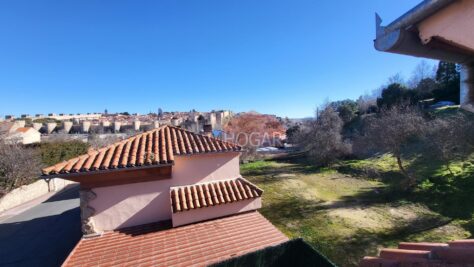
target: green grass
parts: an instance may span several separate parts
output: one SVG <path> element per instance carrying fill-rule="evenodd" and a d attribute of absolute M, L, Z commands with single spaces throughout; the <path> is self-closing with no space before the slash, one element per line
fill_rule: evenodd
<path fill-rule="evenodd" d="M 356 266 L 361 258 L 366 255 L 377 255 L 379 247 L 391 247 L 402 241 L 438 241 L 442 242 L 454 239 L 471 237 L 474 232 L 473 214 L 474 210 L 468 203 L 474 203 L 474 180 L 472 176 L 474 163 L 470 161 L 453 163 L 456 169 L 456 177 L 448 177 L 442 166 L 437 162 L 427 159 L 422 159 L 414 153 L 405 161 L 409 171 L 421 177 L 420 186 L 413 192 L 409 194 L 403 192 L 396 186 L 401 177 L 394 159 L 389 155 L 383 155 L 363 160 L 350 160 L 342 162 L 330 168 L 317 168 L 298 157 L 281 160 L 259 161 L 241 165 L 241 171 L 245 177 L 264 189 L 262 213 L 283 232 L 290 237 L 302 237 L 340 266 Z"/>

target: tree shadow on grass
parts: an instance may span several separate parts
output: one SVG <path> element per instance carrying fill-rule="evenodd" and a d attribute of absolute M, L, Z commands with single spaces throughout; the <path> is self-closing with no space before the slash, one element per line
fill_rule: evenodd
<path fill-rule="evenodd" d="M 372 229 L 366 229 L 356 224 L 345 224 L 348 222 L 335 222 L 334 219 L 329 218 L 326 211 L 341 208 L 366 208 L 384 201 L 367 203 L 353 202 L 335 202 L 328 205 L 322 201 L 309 199 L 299 196 L 293 196 L 280 199 L 274 199 L 260 210 L 264 216 L 277 226 L 282 227 L 294 235 L 300 236 L 313 245 L 332 260 L 343 266 L 355 266 L 362 257 L 366 255 L 376 255 L 379 245 L 389 246 L 398 242 L 406 240 L 411 235 L 432 229 L 437 228 L 450 222 L 449 218 L 445 218 L 434 214 L 421 214 L 415 218 L 410 220 L 403 220 L 395 226 L 382 231 L 375 231 Z M 346 230 L 350 229 L 355 233 L 348 235 L 345 234 L 329 236 L 320 230 L 325 228 L 329 232 L 337 231 L 340 228 Z M 339 255 L 345 255 L 342 259 Z"/>
<path fill-rule="evenodd" d="M 357 168 L 349 164 L 339 164 L 333 167 L 339 173 L 362 179 L 373 179 L 383 182 L 383 186 L 377 187 L 363 188 L 355 194 L 341 197 L 338 201 L 325 204 L 316 201 L 288 199 L 288 201 L 278 203 L 279 207 L 272 208 L 273 211 L 277 210 L 288 211 L 293 206 L 293 213 L 297 214 L 301 208 L 295 208 L 292 202 L 298 206 L 302 203 L 304 207 L 310 207 L 315 211 L 340 207 L 367 207 L 380 204 L 393 204 L 410 202 L 422 204 L 444 217 L 467 221 L 462 226 L 474 236 L 474 198 L 474 164 L 463 164 L 463 172 L 454 176 L 445 175 L 439 176 L 441 170 L 445 168 L 441 162 L 436 160 L 429 155 L 421 155 L 414 152 L 409 156 L 413 159 L 408 167 L 409 171 L 419 179 L 419 185 L 412 192 L 407 192 L 401 189 L 400 184 L 404 178 L 400 172 L 392 170 L 382 171 L 371 168 Z M 314 166 L 304 157 L 299 155 L 273 160 L 279 163 L 287 163 L 284 167 L 269 169 L 255 177 L 255 182 L 269 185 L 293 178 L 281 174 L 315 174 L 327 171 L 327 169 Z M 429 186 L 421 185 L 422 180 L 430 180 Z"/>
<path fill-rule="evenodd" d="M 354 199 L 360 199 L 364 200 L 368 203 L 390 203 L 396 201 L 406 201 L 423 204 L 435 212 L 439 213 L 442 217 L 447 217 L 453 220 L 457 219 L 468 221 L 462 226 L 474 236 L 474 203 L 474 171 L 474 167 L 470 164 L 463 164 L 462 172 L 451 175 L 446 172 L 444 164 L 440 161 L 428 156 L 416 156 L 407 169 L 418 179 L 418 186 L 410 192 L 406 192 L 398 186 L 403 178 L 400 173 L 388 172 L 379 172 L 378 177 L 374 177 L 388 185 L 384 188 L 365 191 L 345 198 L 340 201 L 349 202 Z M 366 176 L 363 170 L 358 170 L 346 165 L 338 168 L 339 172 L 355 175 Z"/>
<path fill-rule="evenodd" d="M 365 256 L 377 256 L 380 247 L 396 247 L 399 242 L 412 241 L 410 237 L 416 234 L 438 228 L 449 223 L 449 220 L 432 217 L 421 217 L 387 230 L 376 232 L 363 228 L 355 229 L 355 232 L 349 236 L 341 238 L 335 238 L 329 241 L 332 251 L 327 253 L 333 257 L 337 257 L 337 255 L 346 255 L 345 258 L 338 263 L 343 266 L 357 266 L 360 260 Z M 320 246 L 316 240 L 315 247 L 319 248 Z"/>

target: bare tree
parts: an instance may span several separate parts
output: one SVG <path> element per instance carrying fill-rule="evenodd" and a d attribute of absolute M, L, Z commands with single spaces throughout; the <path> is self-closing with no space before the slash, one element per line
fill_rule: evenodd
<path fill-rule="evenodd" d="M 35 180 L 38 177 L 41 166 L 41 162 L 39 152 L 32 148 L 26 148 L 20 144 L 16 144 L 2 140 L 0 140 L 0 196 L 20 186 L 28 184 Z"/>
<path fill-rule="evenodd" d="M 102 136 L 98 134 L 90 134 L 88 138 L 88 142 L 92 148 L 97 149 L 101 148 L 106 146 L 117 142 L 121 140 L 125 138 L 122 136 L 117 135 L 113 134 L 103 135 Z"/>
<path fill-rule="evenodd" d="M 341 157 L 350 153 L 350 144 L 344 141 L 341 133 L 343 125 L 343 121 L 335 111 L 331 107 L 327 107 L 321 112 L 320 112 L 318 117 L 306 123 L 306 124 L 301 131 L 299 138 L 299 144 L 308 154 L 311 159 L 316 163 L 320 165 L 329 165 Z"/>
<path fill-rule="evenodd" d="M 416 88 L 419 83 L 423 80 L 429 78 L 434 79 L 436 71 L 435 72 L 436 69 L 434 65 L 430 65 L 427 61 L 423 60 L 421 62 L 416 65 L 408 82 L 408 86 L 411 88 Z"/>
<path fill-rule="evenodd" d="M 446 117 L 438 118 L 430 122 L 427 133 L 427 139 L 430 150 L 437 158 L 444 162 L 446 168 L 452 176 L 453 173 L 450 167 L 451 160 L 461 159 L 472 152 L 472 143 L 470 142 L 472 139 L 472 120 L 468 118 L 463 113 L 456 113 L 458 114 Z"/>
<path fill-rule="evenodd" d="M 387 85 L 397 83 L 403 85 L 407 84 L 406 83 L 404 78 L 401 73 L 397 73 L 389 77 L 387 81 Z"/>
<path fill-rule="evenodd" d="M 401 172 L 406 178 L 405 188 L 408 189 L 412 187 L 416 184 L 416 178 L 410 175 L 403 165 L 402 158 L 403 148 L 414 138 L 422 136 L 425 129 L 426 122 L 421 113 L 416 108 L 405 105 L 400 106 L 394 106 L 388 109 L 383 109 L 378 116 L 368 119 L 365 129 L 363 138 L 365 139 L 365 143 L 382 152 L 390 152 L 396 160 L 399 168 Z"/>
<path fill-rule="evenodd" d="M 376 103 L 377 98 L 367 94 L 364 94 L 359 97 L 356 102 L 357 102 L 357 105 L 358 111 L 360 115 L 362 114 L 369 113 L 370 109 L 377 106 L 377 101 Z"/>

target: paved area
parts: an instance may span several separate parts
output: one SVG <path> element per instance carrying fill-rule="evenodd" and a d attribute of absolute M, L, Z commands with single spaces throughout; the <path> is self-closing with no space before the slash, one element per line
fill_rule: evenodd
<path fill-rule="evenodd" d="M 72 249 L 82 236 L 80 226 L 80 215 L 78 193 L 78 185 L 51 196 L 42 202 L 28 209 L 24 210 L 18 209 L 21 213 L 15 215 L 10 211 L 10 215 L 0 218 L 0 266 L 60 266 Z"/>

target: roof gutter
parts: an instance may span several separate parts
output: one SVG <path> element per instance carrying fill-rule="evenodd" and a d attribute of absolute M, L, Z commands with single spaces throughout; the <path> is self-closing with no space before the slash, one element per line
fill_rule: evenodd
<path fill-rule="evenodd" d="M 385 27 L 383 27 L 387 32 L 394 31 L 400 29 L 405 28 L 418 23 L 436 12 L 441 9 L 454 2 L 456 0 L 425 0 L 419 4 L 391 23 Z"/>
<path fill-rule="evenodd" d="M 419 37 L 416 29 L 416 25 L 423 20 L 432 15 L 441 9 L 456 1 L 457 0 L 424 0 L 424 1 L 385 27 L 381 25 L 382 21 L 379 15 L 376 13 L 376 38 L 374 41 L 374 46 L 378 51 L 386 52 L 409 55 L 419 57 L 429 58 L 459 63 L 464 63 L 472 60 L 472 54 L 468 54 L 453 50 L 448 50 L 434 46 L 423 45 Z"/>

